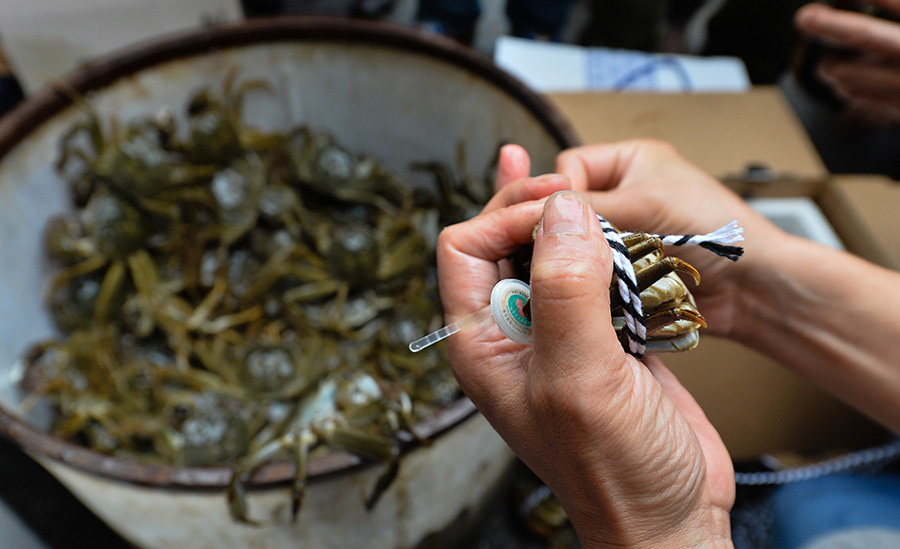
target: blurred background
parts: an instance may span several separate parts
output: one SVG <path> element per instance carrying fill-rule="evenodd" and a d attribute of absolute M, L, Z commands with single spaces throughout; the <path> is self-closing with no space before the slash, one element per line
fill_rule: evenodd
<path fill-rule="evenodd" d="M 793 13 L 806 1 L 692 0 L 643 0 L 631 3 L 612 0 L 569 0 L 554 3 L 531 0 L 509 3 L 518 7 L 508 13 L 505 0 L 451 2 L 406 0 L 201 0 L 159 2 L 88 0 L 61 4 L 47 0 L 8 0 L 0 17 L 0 38 L 26 92 L 80 63 L 143 38 L 190 26 L 237 19 L 284 15 L 316 15 L 365 18 L 418 27 L 447 35 L 497 59 L 498 63 L 537 87 L 552 90 L 617 86 L 639 91 L 655 79 L 657 89 L 665 91 L 740 90 L 752 85 L 777 85 L 787 98 L 829 170 L 834 173 L 882 173 L 900 177 L 897 155 L 890 152 L 899 135 L 896 128 L 849 119 L 836 108 L 837 101 L 803 63 L 811 56 L 793 26 Z M 668 56 L 645 68 L 643 56 L 612 54 L 599 48 L 721 58 L 719 63 L 696 67 L 689 86 L 676 72 L 697 61 L 687 57 L 674 64 Z M 576 52 L 550 47 L 533 50 L 502 37 L 524 37 L 559 46 L 573 45 L 590 49 Z M 9 105 L 16 95 L 15 85 L 6 82 L 0 90 L 0 104 Z M 585 64 L 573 60 L 580 55 L 590 60 Z M 523 67 L 522 55 L 529 60 Z"/>

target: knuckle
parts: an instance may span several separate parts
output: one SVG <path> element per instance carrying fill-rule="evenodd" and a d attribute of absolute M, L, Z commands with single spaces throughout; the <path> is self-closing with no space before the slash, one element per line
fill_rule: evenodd
<path fill-rule="evenodd" d="M 636 138 L 629 141 L 637 148 L 667 155 L 677 155 L 677 150 L 671 143 L 655 138 L 648 138 Z"/>
<path fill-rule="evenodd" d="M 459 228 L 459 224 L 455 224 L 444 227 L 439 233 L 436 248 L 439 254 L 443 251 L 450 249 L 455 248 L 458 240 Z"/>
<path fill-rule="evenodd" d="M 568 300 L 585 294 L 595 289 L 594 281 L 598 278 L 592 265 L 584 261 L 578 261 L 562 258 L 535 262 L 532 267 L 532 291 L 545 300 Z"/>

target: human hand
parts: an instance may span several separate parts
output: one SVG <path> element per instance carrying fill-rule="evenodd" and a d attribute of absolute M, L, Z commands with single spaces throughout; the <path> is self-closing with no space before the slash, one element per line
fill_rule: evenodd
<path fill-rule="evenodd" d="M 786 235 L 719 182 L 681 157 L 673 147 L 664 143 L 650 140 L 633 140 L 610 144 L 589 145 L 564 151 L 557 158 L 556 171 L 569 177 L 574 189 L 585 191 L 595 211 L 623 230 L 661 234 L 706 234 L 736 219 L 744 230 L 744 256 L 736 264 L 702 249 L 678 248 L 677 255 L 694 265 L 702 275 L 702 283 L 697 287 L 687 282 L 702 314 L 708 321 L 710 334 L 732 336 L 742 318 L 741 304 L 748 276 L 759 277 L 767 264 L 766 259 L 777 253 L 778 246 L 785 241 Z"/>
<path fill-rule="evenodd" d="M 848 109 L 859 121 L 873 123 L 900 123 L 900 23 L 866 14 L 838 9 L 820 3 L 811 3 L 800 8 L 795 15 L 795 25 L 802 34 L 830 46 L 835 50 L 823 56 L 818 69 L 818 76 L 833 88 L 838 95 L 848 101 Z M 900 0 L 869 0 L 868 4 L 900 18 Z"/>
<path fill-rule="evenodd" d="M 439 281 L 447 320 L 451 322 L 487 306 L 492 287 L 500 278 L 501 262 L 520 246 L 531 242 L 534 226 L 540 222 L 534 242 L 531 279 L 534 344 L 526 347 L 506 339 L 493 325 L 461 332 L 447 341 L 452 366 L 463 390 L 517 454 L 554 491 L 575 526 L 584 547 L 619 546 L 674 547 L 729 545 L 729 512 L 734 496 L 732 462 L 720 438 L 690 395 L 658 360 L 646 359 L 647 366 L 625 354 L 612 326 L 608 291 L 612 267 L 610 252 L 597 220 L 582 194 L 562 191 L 540 201 L 540 189 L 569 186 L 564 177 L 523 178 L 521 171 L 504 172 L 501 158 L 500 193 L 489 209 L 473 219 L 444 229 L 438 244 Z"/>

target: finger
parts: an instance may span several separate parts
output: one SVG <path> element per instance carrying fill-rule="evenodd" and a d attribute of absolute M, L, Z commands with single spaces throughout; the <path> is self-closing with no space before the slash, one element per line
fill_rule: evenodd
<path fill-rule="evenodd" d="M 819 66 L 819 75 L 828 81 L 854 83 L 862 85 L 887 89 L 897 92 L 900 88 L 900 59 L 890 60 L 875 55 L 849 60 L 839 55 L 830 55 L 824 57 Z"/>
<path fill-rule="evenodd" d="M 555 171 L 572 179 L 572 188 L 579 191 L 590 190 L 610 190 L 619 186 L 632 168 L 640 162 L 642 170 L 652 171 L 680 157 L 671 145 L 663 142 L 649 139 L 635 139 L 613 143 L 595 144 L 569 149 L 559 154 L 556 159 Z"/>
<path fill-rule="evenodd" d="M 885 113 L 885 108 L 881 105 L 870 103 L 863 100 L 849 100 L 840 113 L 840 122 L 848 127 L 877 128 L 886 127 L 898 121 L 891 109 Z"/>
<path fill-rule="evenodd" d="M 878 53 L 894 56 L 900 56 L 900 27 L 897 23 L 858 13 L 839 10 L 820 4 L 813 3 L 805 6 L 798 10 L 795 16 L 795 24 L 802 33 L 836 47 L 851 48 L 867 52 Z"/>
<path fill-rule="evenodd" d="M 835 92 L 849 101 L 845 110 L 847 119 L 875 127 L 885 127 L 897 123 L 900 118 L 900 67 L 871 62 L 845 63 L 829 61 L 823 63 L 819 70 L 823 79 L 831 84 Z"/>
<path fill-rule="evenodd" d="M 681 195 L 671 191 L 653 192 L 653 188 L 636 188 L 624 187 L 611 192 L 588 193 L 588 197 L 593 209 L 621 230 L 639 232 L 650 232 L 662 234 L 700 234 L 709 232 L 735 219 L 743 226 L 754 212 L 738 197 L 711 187 L 706 194 L 687 186 L 680 186 L 674 178 L 671 185 L 684 191 Z"/>
<path fill-rule="evenodd" d="M 874 60 L 853 62 L 836 60 L 832 58 L 823 61 L 819 69 L 819 73 L 822 78 L 833 85 L 838 92 L 850 98 L 856 98 L 891 103 L 900 107 L 900 66 L 893 64 L 883 64 Z"/>
<path fill-rule="evenodd" d="M 526 150 L 521 146 L 514 144 L 509 144 L 501 147 L 499 155 L 496 180 L 495 181 L 495 193 L 499 191 L 508 184 L 513 181 L 526 177 L 530 175 L 530 158 Z"/>
<path fill-rule="evenodd" d="M 877 128 L 885 128 L 900 124 L 900 109 L 895 102 L 885 102 L 873 100 L 855 98 L 849 102 L 842 117 L 850 123 L 866 127 Z"/>
<path fill-rule="evenodd" d="M 655 214 L 655 208 L 643 201 L 641 197 L 625 190 L 616 192 L 602 193 L 590 193 L 587 197 L 593 209 L 621 230 L 625 230 L 638 232 L 647 231 L 657 225 L 653 221 Z"/>
<path fill-rule="evenodd" d="M 602 365 L 612 358 L 623 359 L 624 355 L 612 327 L 608 291 L 612 270 L 611 254 L 598 222 L 585 198 L 579 193 L 566 191 L 552 195 L 546 202 L 540 227 L 537 233 L 532 261 L 531 283 L 535 357 L 547 369 L 541 374 L 550 379 L 570 379 L 579 372 L 567 370 L 573 365 Z"/>
<path fill-rule="evenodd" d="M 539 202 L 527 202 L 478 216 L 465 222 L 449 226 L 442 231 L 437 244 L 437 257 L 441 296 L 448 322 L 456 320 L 479 309 L 488 303 L 493 286 L 499 279 L 498 262 L 507 257 L 521 246 L 531 242 L 533 230 L 542 215 L 543 205 Z"/>
<path fill-rule="evenodd" d="M 572 180 L 572 189 L 581 192 L 589 190 L 608 190 L 617 186 L 623 174 L 621 157 L 628 156 L 621 144 L 612 144 L 599 143 L 574 148 L 563 151 L 556 158 L 554 171 L 567 176 Z"/>
<path fill-rule="evenodd" d="M 543 211 L 543 202 L 526 202 L 477 216 L 465 222 L 447 227 L 440 235 L 437 249 L 438 271 L 441 298 L 448 324 L 489 306 L 492 288 L 499 279 L 498 263 L 523 245 L 531 242 L 534 227 L 539 221 Z M 521 362 L 517 357 L 526 348 L 505 338 L 490 320 L 486 320 L 475 329 L 468 329 L 454 336 L 446 343 L 454 373 L 463 391 L 496 427 L 503 424 L 497 419 L 504 416 L 502 411 L 521 406 L 522 381 Z"/>
<path fill-rule="evenodd" d="M 886 112 L 886 116 L 900 108 L 900 98 L 897 93 L 892 91 L 849 84 L 839 88 L 841 95 L 856 102 L 866 103 L 870 104 L 873 108 L 880 108 Z"/>
<path fill-rule="evenodd" d="M 527 177 L 509 183 L 497 192 L 485 206 L 483 213 L 492 211 L 516 204 L 545 198 L 558 191 L 571 189 L 571 182 L 567 177 L 557 174 L 547 174 L 536 177 Z"/>

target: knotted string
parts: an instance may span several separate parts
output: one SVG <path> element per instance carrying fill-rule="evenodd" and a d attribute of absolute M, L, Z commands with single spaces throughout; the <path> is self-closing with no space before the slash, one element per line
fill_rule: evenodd
<path fill-rule="evenodd" d="M 629 252 L 622 239 L 622 235 L 644 234 L 648 237 L 658 237 L 664 245 L 675 246 L 697 245 L 735 262 L 743 253 L 743 249 L 733 244 L 744 240 L 741 229 L 735 220 L 711 233 L 703 235 L 657 235 L 642 233 L 621 233 L 598 213 L 598 217 L 605 237 L 613 253 L 613 271 L 623 303 L 625 324 L 624 331 L 627 341 L 627 346 L 623 345 L 625 351 L 639 359 L 644 355 L 646 343 L 646 328 L 636 276 Z"/>
<path fill-rule="evenodd" d="M 655 237 L 660 238 L 663 244 L 672 246 L 697 245 L 735 262 L 743 253 L 743 248 L 731 245 L 737 242 L 743 241 L 743 230 L 735 220 L 711 233 L 703 235 L 659 235 L 644 233 L 635 233 L 623 232 L 622 235 L 642 234 L 648 237 Z"/>

